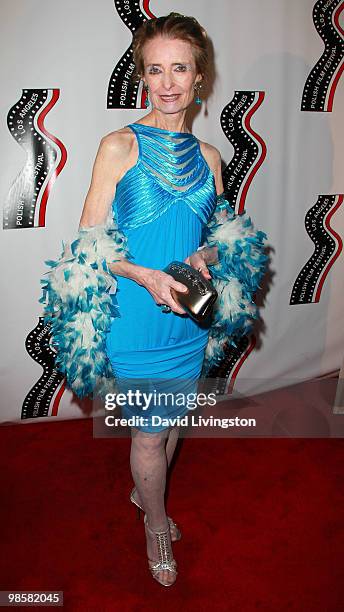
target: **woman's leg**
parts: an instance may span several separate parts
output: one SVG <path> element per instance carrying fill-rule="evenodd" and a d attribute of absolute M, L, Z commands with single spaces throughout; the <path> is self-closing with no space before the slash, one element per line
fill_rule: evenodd
<path fill-rule="evenodd" d="M 133 478 L 147 515 L 148 521 L 158 529 L 166 524 L 166 517 L 164 505 L 164 497 L 166 481 L 167 462 L 165 449 L 166 431 L 154 433 L 147 433 L 132 427 L 132 436 L 130 458 L 130 464 Z"/>
<path fill-rule="evenodd" d="M 169 427 L 165 448 L 167 464 L 167 470 L 169 466 L 170 466 L 178 440 L 180 430 L 180 426 L 175 426 L 170 428 Z M 144 507 L 144 503 L 139 494 L 139 490 L 136 490 L 135 495 L 135 499 L 140 505 Z M 147 435 L 152 435 L 151 433 Z"/>
<path fill-rule="evenodd" d="M 170 466 L 173 456 L 178 440 L 180 430 L 180 426 L 175 426 L 170 429 L 166 444 L 166 452 L 168 467 Z"/>
<path fill-rule="evenodd" d="M 130 457 L 130 463 L 133 479 L 143 504 L 147 517 L 149 528 L 155 531 L 164 530 L 170 531 L 165 510 L 164 499 L 166 481 L 167 461 L 165 446 L 167 430 L 155 433 L 148 433 L 132 428 L 132 437 Z M 154 560 L 158 560 L 158 552 L 156 542 L 150 533 L 146 529 L 147 541 L 147 554 L 150 559 Z M 170 582 L 174 582 L 175 578 L 174 574 L 166 570 L 160 571 L 160 579 Z"/>

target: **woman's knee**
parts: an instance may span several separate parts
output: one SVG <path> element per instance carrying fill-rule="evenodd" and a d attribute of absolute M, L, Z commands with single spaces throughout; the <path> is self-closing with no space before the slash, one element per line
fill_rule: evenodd
<path fill-rule="evenodd" d="M 143 451 L 151 453 L 155 453 L 160 452 L 165 447 L 168 431 L 164 430 L 160 432 L 156 432 L 152 433 L 137 430 L 134 432 L 133 430 L 132 440 L 132 444 L 139 448 Z"/>

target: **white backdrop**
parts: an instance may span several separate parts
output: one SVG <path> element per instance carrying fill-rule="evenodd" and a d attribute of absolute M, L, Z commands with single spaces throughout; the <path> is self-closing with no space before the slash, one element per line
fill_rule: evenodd
<path fill-rule="evenodd" d="M 241 92 L 263 92 L 264 96 L 251 118 L 250 127 L 266 147 L 266 153 L 248 186 L 244 205 L 256 227 L 267 233 L 270 258 L 269 270 L 258 298 L 263 323 L 258 326 L 253 341 L 255 345 L 236 374 L 235 389 L 249 394 L 316 377 L 340 368 L 344 352 L 343 276 L 344 261 L 341 239 L 344 233 L 343 194 L 344 90 L 340 72 L 343 61 L 343 49 L 337 41 L 334 52 L 337 67 L 332 76 L 330 109 L 330 87 L 320 75 L 318 83 L 326 105 L 320 110 L 300 109 L 306 80 L 324 52 L 324 43 L 316 30 L 312 15 L 313 0 L 212 0 L 159 0 L 148 2 L 98 0 L 48 1 L 28 0 L 1 0 L 1 137 L 2 169 L 0 180 L 1 197 L 5 210 L 10 195 L 12 208 L 19 193 L 11 187 L 27 162 L 27 152 L 13 136 L 7 113 L 19 103 L 25 89 L 47 92 L 46 106 L 55 91 L 59 96 L 44 118 L 45 130 L 63 145 L 54 147 L 57 157 L 53 162 L 60 170 L 50 190 L 43 225 L 39 226 L 37 208 L 32 226 L 1 229 L 1 332 L 2 344 L 1 379 L 1 422 L 54 418 L 76 418 L 85 416 L 89 407 L 59 385 L 52 386 L 49 402 L 43 393 L 35 401 L 26 397 L 42 375 L 42 364 L 33 360 L 25 346 L 25 340 L 36 327 L 42 314 L 40 280 L 47 269 L 43 260 L 57 259 L 61 251 L 61 241 L 75 238 L 85 197 L 89 186 L 94 158 L 102 135 L 144 117 L 146 111 L 138 98 L 135 108 L 107 108 L 107 90 L 114 68 L 130 45 L 132 35 L 115 8 L 123 5 L 128 13 L 140 5 L 144 13 L 159 16 L 174 11 L 195 16 L 206 29 L 213 43 L 216 76 L 211 93 L 193 122 L 192 130 L 197 137 L 214 145 L 220 150 L 225 166 L 231 162 L 235 150 L 220 122 L 222 110 Z M 307 288 L 308 303 L 291 303 L 292 288 L 316 248 L 306 230 L 305 217 L 327 194 L 327 215 L 319 222 L 328 245 L 327 258 L 314 265 L 322 270 L 314 292 Z M 320 4 L 338 36 L 344 26 L 343 0 L 323 0 Z M 39 360 L 40 340 L 35 339 L 33 348 Z M 37 123 L 36 129 L 44 140 L 44 132 Z M 319 218 L 314 209 L 310 221 Z"/>

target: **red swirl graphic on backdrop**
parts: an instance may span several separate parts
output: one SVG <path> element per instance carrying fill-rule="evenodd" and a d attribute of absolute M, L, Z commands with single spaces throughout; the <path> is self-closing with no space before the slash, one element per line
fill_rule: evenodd
<path fill-rule="evenodd" d="M 52 97 L 50 101 L 47 105 L 37 117 L 37 124 L 41 132 L 49 139 L 56 144 L 60 152 L 60 161 L 52 173 L 42 195 L 40 209 L 39 208 L 38 224 L 40 227 L 45 226 L 46 209 L 49 195 L 53 185 L 65 165 L 67 158 L 67 151 L 61 140 L 60 140 L 46 129 L 44 125 L 44 119 L 48 113 L 55 104 L 59 97 L 59 90 L 52 90 Z"/>
<path fill-rule="evenodd" d="M 143 0 L 143 9 L 146 15 L 147 15 L 151 18 L 155 18 L 156 17 L 150 10 L 149 3 L 150 5 L 150 0 Z"/>
<path fill-rule="evenodd" d="M 256 142 L 260 153 L 254 161 L 249 171 L 246 176 L 243 184 L 242 191 L 238 205 L 238 210 L 239 214 L 244 210 L 247 193 L 251 183 L 255 175 L 265 159 L 267 149 L 264 141 L 258 133 L 254 131 L 250 123 L 251 118 L 253 115 L 263 102 L 265 96 L 264 92 L 257 92 L 258 96 L 255 102 L 244 117 L 243 124 L 246 129 L 246 132 L 251 135 L 252 141 Z"/>

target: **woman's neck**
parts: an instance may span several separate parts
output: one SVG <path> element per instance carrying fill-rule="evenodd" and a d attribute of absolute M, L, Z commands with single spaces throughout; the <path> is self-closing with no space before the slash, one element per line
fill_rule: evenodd
<path fill-rule="evenodd" d="M 186 125 L 185 120 L 185 112 L 181 112 L 180 114 L 176 114 L 158 113 L 153 111 L 144 117 L 144 123 L 160 129 L 175 132 L 183 132 L 190 133 Z"/>

